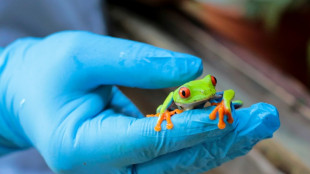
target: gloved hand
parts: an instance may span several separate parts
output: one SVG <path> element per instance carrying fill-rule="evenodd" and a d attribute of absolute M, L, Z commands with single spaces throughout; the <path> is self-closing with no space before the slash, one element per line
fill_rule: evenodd
<path fill-rule="evenodd" d="M 0 153 L 4 154 L 10 151 L 34 146 L 42 155 L 51 169 L 58 173 L 93 173 L 198 173 L 208 170 L 236 157 L 245 154 L 260 140 L 271 137 L 274 131 L 278 129 L 279 123 L 278 113 L 275 107 L 262 103 L 254 105 L 252 107 L 233 111 L 235 122 L 222 130 L 217 129 L 217 121 L 209 120 L 208 115 L 213 108 L 187 111 L 171 118 L 175 127 L 171 130 L 166 130 L 164 126 L 160 133 L 153 130 L 158 118 L 145 118 L 126 96 L 121 93 L 114 85 L 119 85 L 142 88 L 161 88 L 180 85 L 197 77 L 202 72 L 202 65 L 201 60 L 195 57 L 158 48 L 141 43 L 83 32 L 62 32 L 50 36 L 44 39 L 32 38 L 18 40 L 9 46 L 0 55 Z"/>

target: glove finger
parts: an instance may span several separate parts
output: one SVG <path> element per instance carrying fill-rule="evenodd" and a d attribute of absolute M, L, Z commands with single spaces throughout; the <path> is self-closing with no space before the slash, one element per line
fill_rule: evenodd
<path fill-rule="evenodd" d="M 133 169 L 137 173 L 201 173 L 211 169 L 239 156 L 244 155 L 259 141 L 273 136 L 272 135 L 280 126 L 277 109 L 271 105 L 260 103 L 247 108 L 243 109 L 237 111 L 238 121 L 236 129 L 228 134 L 212 142 L 208 141 L 186 149 L 184 149 L 161 156 L 145 163 L 135 165 Z"/>
<path fill-rule="evenodd" d="M 78 87 L 81 85 L 87 88 L 93 88 L 99 85 L 118 85 L 131 87 L 148 88 L 161 88 L 175 86 L 179 85 L 196 78 L 202 73 L 202 60 L 191 55 L 171 51 L 159 48 L 146 44 L 134 41 L 104 36 L 86 32 L 71 32 L 58 33 L 47 38 L 46 44 L 50 44 L 52 40 L 56 40 L 55 43 L 66 42 L 64 45 L 70 45 L 65 48 L 59 48 L 58 52 L 66 52 L 66 62 L 63 63 L 66 73 L 60 71 L 61 75 L 67 74 L 73 82 L 78 84 L 72 86 Z"/>
<path fill-rule="evenodd" d="M 222 130 L 218 129 L 217 124 L 217 120 L 210 120 L 208 116 L 214 107 L 210 107 L 205 109 L 187 111 L 172 117 L 172 120 L 175 126 L 172 130 L 166 130 L 164 121 L 162 131 L 156 132 L 154 128 L 156 124 L 157 118 L 143 118 L 139 119 L 126 116 L 122 114 L 116 113 L 113 109 L 109 109 L 96 116 L 81 123 L 77 116 L 71 116 L 70 124 L 66 125 L 68 138 L 64 138 L 69 144 L 73 144 L 75 147 L 79 147 L 76 155 L 80 157 L 76 160 L 94 161 L 116 165 L 125 166 L 136 163 L 142 163 L 150 160 L 162 155 L 199 144 L 207 140 L 210 142 L 215 141 L 233 131 L 235 124 L 227 124 L 226 128 Z M 75 137 L 72 143 L 70 137 Z M 79 115 L 83 110 L 79 110 Z M 85 112 L 89 111 L 86 108 Z"/>
<path fill-rule="evenodd" d="M 114 110 L 114 112 L 127 116 L 139 118 L 143 118 L 144 116 L 135 105 L 134 103 L 130 101 L 130 99 L 126 96 L 115 86 L 114 86 L 112 90 L 112 98 L 110 103 L 108 106 L 108 108 L 110 108 Z"/>

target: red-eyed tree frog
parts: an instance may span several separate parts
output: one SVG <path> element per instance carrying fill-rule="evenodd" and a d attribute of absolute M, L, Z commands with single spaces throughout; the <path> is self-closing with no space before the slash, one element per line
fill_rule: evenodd
<path fill-rule="evenodd" d="M 215 109 L 211 113 L 208 117 L 212 120 L 216 119 L 217 112 L 219 116 L 218 128 L 223 130 L 226 126 L 224 119 L 224 115 L 227 115 L 227 123 L 233 123 L 233 118 L 231 112 L 231 106 L 238 108 L 242 106 L 243 102 L 239 100 L 233 101 L 235 94 L 233 90 L 229 89 L 222 92 L 216 92 L 215 88 L 217 81 L 215 77 L 210 75 L 206 75 L 203 79 L 191 81 L 181 86 L 174 91 L 169 93 L 163 104 L 157 108 L 156 114 L 147 115 L 147 117 L 152 117 L 156 116 L 159 117 L 157 123 L 155 127 L 155 131 L 161 131 L 161 124 L 165 119 L 167 122 L 166 129 L 173 129 L 173 124 L 171 120 L 172 115 L 181 113 L 184 111 L 192 109 L 208 107 L 211 106 L 216 105 Z"/>

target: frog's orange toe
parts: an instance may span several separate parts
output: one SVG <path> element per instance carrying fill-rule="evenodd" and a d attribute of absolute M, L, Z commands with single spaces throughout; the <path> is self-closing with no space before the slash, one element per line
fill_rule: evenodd
<path fill-rule="evenodd" d="M 227 125 L 223 122 L 219 122 L 218 125 L 219 130 L 220 129 L 224 129 L 226 126 Z"/>
<path fill-rule="evenodd" d="M 168 123 L 166 126 L 167 129 L 172 129 L 173 128 L 173 124 L 172 123 Z"/>
<path fill-rule="evenodd" d="M 209 118 L 211 120 L 215 120 L 216 118 L 216 112 L 212 113 L 214 112 L 210 113 Z"/>
<path fill-rule="evenodd" d="M 216 115 L 219 109 L 218 105 L 217 107 L 215 107 L 213 111 L 210 113 L 209 118 L 211 120 L 215 120 L 216 119 Z"/>
<path fill-rule="evenodd" d="M 154 130 L 158 132 L 161 131 L 161 126 L 160 125 L 156 125 L 154 129 Z"/>

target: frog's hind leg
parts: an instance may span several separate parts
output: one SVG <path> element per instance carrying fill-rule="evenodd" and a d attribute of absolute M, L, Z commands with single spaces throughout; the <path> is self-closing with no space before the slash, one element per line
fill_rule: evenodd
<path fill-rule="evenodd" d="M 221 103 L 211 103 L 211 106 L 216 106 L 220 104 Z"/>
<path fill-rule="evenodd" d="M 231 112 L 227 112 L 226 110 L 225 114 L 227 117 L 227 122 L 230 124 L 232 124 L 234 120 L 232 116 Z"/>
<path fill-rule="evenodd" d="M 216 119 L 216 115 L 219 109 L 219 107 L 218 107 L 214 108 L 214 110 L 210 113 L 209 117 L 211 120 L 215 120 Z M 213 104 L 213 103 L 212 102 L 212 104 Z M 218 105 L 218 104 L 217 103 L 217 105 Z"/>
<path fill-rule="evenodd" d="M 232 105 L 234 108 L 235 109 L 240 109 L 238 108 L 242 107 L 243 103 L 241 100 L 234 100 L 236 101 L 232 101 Z M 227 112 L 226 110 L 225 115 L 227 115 L 228 119 L 227 117 L 227 122 L 231 124 L 232 124 L 234 120 L 233 119 L 231 112 Z"/>
<path fill-rule="evenodd" d="M 224 103 L 222 102 L 218 104 L 213 110 L 210 114 L 209 116 L 210 120 L 214 120 L 216 119 L 216 115 L 218 112 L 219 116 L 218 128 L 223 129 L 227 126 L 226 125 L 224 121 L 224 116 L 227 115 L 228 119 L 226 120 L 230 123 L 234 122 L 233 121 L 233 119 L 230 113 L 231 112 L 226 112 L 226 110 L 224 106 Z"/>
<path fill-rule="evenodd" d="M 225 122 L 224 121 L 224 116 L 225 112 L 223 107 L 220 107 L 218 110 L 219 115 L 219 119 L 218 126 L 220 129 L 224 129 L 226 126 Z"/>
<path fill-rule="evenodd" d="M 166 118 L 167 123 L 166 126 L 167 129 L 172 129 L 173 128 L 173 124 L 171 120 L 171 116 L 174 115 L 170 112 L 167 112 L 165 116 Z"/>
<path fill-rule="evenodd" d="M 223 98 L 221 102 L 216 106 L 209 116 L 210 119 L 213 120 L 216 118 L 216 113 L 218 112 L 219 114 L 219 118 L 218 127 L 219 129 L 223 129 L 227 126 L 226 125 L 224 121 L 224 117 L 226 114 L 227 118 L 227 122 L 231 124 L 233 123 L 233 118 L 231 112 L 231 102 L 233 99 L 235 95 L 235 92 L 232 90 L 226 90 L 225 92 L 224 90 Z M 237 101 L 238 102 L 236 103 L 240 105 L 241 103 Z"/>

